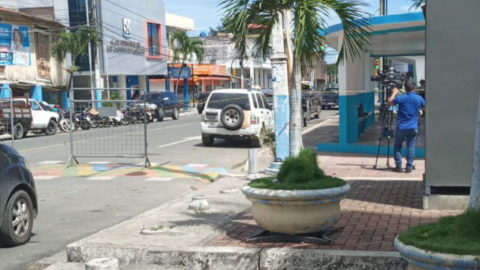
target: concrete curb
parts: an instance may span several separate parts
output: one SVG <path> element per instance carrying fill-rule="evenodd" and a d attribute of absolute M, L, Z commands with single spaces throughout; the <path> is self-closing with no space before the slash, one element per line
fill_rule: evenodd
<path fill-rule="evenodd" d="M 180 117 L 195 115 L 199 115 L 197 111 L 192 109 L 192 111 L 182 112 L 180 112 Z"/>
<path fill-rule="evenodd" d="M 375 252 L 353 251 L 311 250 L 296 250 L 281 248 L 271 248 L 267 249 L 261 248 L 219 247 L 186 247 L 181 249 L 171 249 L 140 246 L 116 246 L 104 244 L 92 244 L 80 245 L 72 244 L 67 247 L 69 261 L 78 262 L 83 262 L 95 257 L 105 256 L 118 258 L 121 264 L 161 265 L 167 267 L 175 267 L 182 266 L 186 269 L 195 269 L 223 270 L 227 269 L 250 270 L 303 269 L 311 269 L 334 270 L 342 269 L 353 270 L 359 269 L 368 270 L 407 270 L 407 263 L 400 256 L 399 252 Z"/>

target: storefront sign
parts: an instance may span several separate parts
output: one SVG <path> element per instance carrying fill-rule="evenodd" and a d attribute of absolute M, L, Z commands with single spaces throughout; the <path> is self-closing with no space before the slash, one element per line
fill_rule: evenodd
<path fill-rule="evenodd" d="M 141 44 L 140 42 L 129 41 L 123 40 L 112 39 L 108 45 L 107 46 L 107 52 L 110 53 L 122 54 L 135 55 L 144 56 L 145 54 L 145 49 Z"/>
<path fill-rule="evenodd" d="M 37 73 L 38 77 L 45 79 L 51 79 L 50 53 L 50 37 L 47 35 L 39 33 L 35 33 L 36 58 L 37 68 Z"/>
<path fill-rule="evenodd" d="M 123 18 L 123 36 L 127 38 L 130 38 L 131 36 L 131 20 L 128 18 Z"/>
<path fill-rule="evenodd" d="M 0 65 L 20 65 L 27 66 L 31 65 L 30 53 L 29 30 L 27 26 L 23 26 L 6 24 L 0 24 Z"/>
<path fill-rule="evenodd" d="M 182 67 L 184 68 L 178 67 L 173 67 L 169 66 L 169 76 L 173 78 L 182 78 L 186 79 L 191 77 L 191 71 L 189 67 Z M 180 77 L 180 69 L 182 73 Z"/>
<path fill-rule="evenodd" d="M 192 68 L 193 70 L 193 74 L 196 75 L 203 76 L 227 76 L 226 67 L 221 65 L 207 64 L 194 64 Z"/>

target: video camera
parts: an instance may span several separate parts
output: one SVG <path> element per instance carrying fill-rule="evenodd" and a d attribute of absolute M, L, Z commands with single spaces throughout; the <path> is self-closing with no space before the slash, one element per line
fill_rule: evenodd
<path fill-rule="evenodd" d="M 408 80 L 410 76 L 409 75 L 405 73 L 403 74 L 397 71 L 392 68 L 390 68 L 390 70 L 378 73 L 378 76 L 372 76 L 370 81 L 381 82 L 386 86 L 387 94 L 389 96 L 391 91 L 396 87 L 400 89 L 403 86 L 404 82 Z"/>

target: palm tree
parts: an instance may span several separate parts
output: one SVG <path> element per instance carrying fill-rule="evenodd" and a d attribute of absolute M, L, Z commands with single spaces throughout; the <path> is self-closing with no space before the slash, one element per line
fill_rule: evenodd
<path fill-rule="evenodd" d="M 199 63 L 203 62 L 204 57 L 204 53 L 203 42 L 199 40 L 191 38 L 184 32 L 181 31 L 173 32 L 172 39 L 178 45 L 173 47 L 173 62 L 180 62 L 181 66 L 179 75 L 182 74 L 183 68 L 186 62 L 192 62 L 194 54 L 196 56 Z M 177 77 L 177 83 L 175 87 L 175 93 L 177 93 L 179 82 L 181 76 Z"/>
<path fill-rule="evenodd" d="M 411 0 L 414 2 L 412 6 L 411 5 L 411 9 L 417 9 L 421 7 L 425 2 L 425 0 Z"/>
<path fill-rule="evenodd" d="M 257 57 L 262 56 L 266 59 L 269 49 L 274 25 L 280 21 L 283 11 L 283 18 L 287 12 L 291 12 L 292 18 L 291 24 L 293 28 L 291 36 L 293 44 L 293 66 L 291 78 L 290 119 L 290 156 L 297 156 L 301 147 L 301 88 L 300 84 L 301 72 L 305 73 L 316 62 L 322 60 L 323 52 L 321 46 L 326 41 L 322 33 L 326 32 L 326 19 L 331 11 L 335 12 L 342 22 L 345 34 L 342 46 L 339 52 L 339 61 L 343 61 L 349 57 L 355 58 L 363 52 L 363 46 L 368 43 L 369 35 L 369 21 L 365 19 L 367 14 L 360 9 L 361 3 L 343 0 L 222 0 L 220 4 L 225 13 L 227 29 L 235 35 L 235 47 L 243 56 L 247 50 L 247 37 L 256 33 L 253 50 Z M 248 24 L 259 24 L 265 27 L 252 30 L 248 28 Z"/>
<path fill-rule="evenodd" d="M 73 80 L 73 73 L 80 69 L 75 64 L 76 59 L 80 56 L 84 56 L 87 54 L 87 50 L 89 43 L 94 47 L 100 42 L 100 38 L 96 27 L 82 26 L 74 31 L 64 31 L 60 33 L 59 38 L 56 42 L 51 45 L 51 54 L 56 58 L 59 63 L 63 63 L 64 60 L 68 52 L 70 52 L 72 65 L 71 67 L 64 69 L 70 74 L 70 78 L 67 87 L 67 91 L 69 91 Z"/>

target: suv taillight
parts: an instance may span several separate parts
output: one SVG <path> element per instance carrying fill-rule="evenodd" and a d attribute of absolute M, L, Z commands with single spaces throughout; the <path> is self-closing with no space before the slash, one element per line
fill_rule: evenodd
<path fill-rule="evenodd" d="M 254 125 L 252 124 L 258 124 L 259 120 L 258 122 L 258 118 L 253 115 L 251 115 L 250 118 L 250 124 Z"/>

